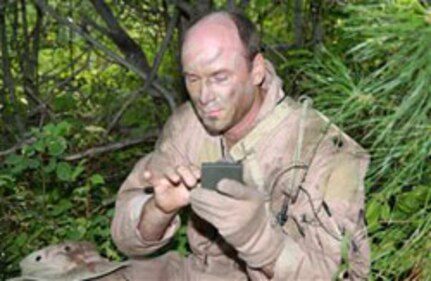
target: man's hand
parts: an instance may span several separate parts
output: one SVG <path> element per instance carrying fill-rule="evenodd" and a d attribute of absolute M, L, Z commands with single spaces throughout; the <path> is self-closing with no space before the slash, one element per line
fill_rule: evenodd
<path fill-rule="evenodd" d="M 252 188 L 233 180 L 223 179 L 217 184 L 216 189 L 219 192 L 214 192 L 210 190 L 200 189 L 193 191 L 192 196 L 192 209 L 200 216 L 218 228 L 221 234 L 229 236 L 233 236 L 247 228 L 246 233 L 247 238 L 254 229 L 249 228 L 252 226 L 254 228 L 258 226 L 253 223 L 257 218 L 264 216 L 266 212 L 264 208 L 264 199 L 262 194 Z"/>
<path fill-rule="evenodd" d="M 224 179 L 216 186 L 217 192 L 200 188 L 196 189 L 191 192 L 191 205 L 194 212 L 215 226 L 226 241 L 232 245 L 238 252 L 240 257 L 246 261 L 249 266 L 256 268 L 262 268 L 273 263 L 277 258 L 282 248 L 283 235 L 281 229 L 277 226 L 272 227 L 271 222 L 272 215 L 267 209 L 265 205 L 265 199 L 263 195 L 253 188 L 242 184 L 236 181 Z"/>
<path fill-rule="evenodd" d="M 175 168 L 166 168 L 164 172 L 158 175 L 155 173 L 148 170 L 144 171 L 144 177 L 154 188 L 154 200 L 155 206 L 165 213 L 169 214 L 177 211 L 190 203 L 190 190 L 195 188 L 200 178 L 200 170 L 196 167 L 192 165 L 187 166 L 179 166 Z"/>
<path fill-rule="evenodd" d="M 144 172 L 144 178 L 154 187 L 154 197 L 149 200 L 144 206 L 141 215 L 138 227 L 142 237 L 146 240 L 151 241 L 156 241 L 161 239 L 170 223 L 178 210 L 190 203 L 190 190 L 196 186 L 200 178 L 200 171 L 194 166 L 179 166 L 175 169 L 165 169 L 164 173 L 158 174 L 154 173 L 148 170 Z"/>

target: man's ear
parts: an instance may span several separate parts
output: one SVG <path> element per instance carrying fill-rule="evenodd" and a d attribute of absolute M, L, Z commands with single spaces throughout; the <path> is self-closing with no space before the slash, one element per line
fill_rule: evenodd
<path fill-rule="evenodd" d="M 260 53 L 258 53 L 254 58 L 252 64 L 252 71 L 251 76 L 252 74 L 252 79 L 253 85 L 257 86 L 262 84 L 265 74 L 265 61 L 263 55 Z"/>

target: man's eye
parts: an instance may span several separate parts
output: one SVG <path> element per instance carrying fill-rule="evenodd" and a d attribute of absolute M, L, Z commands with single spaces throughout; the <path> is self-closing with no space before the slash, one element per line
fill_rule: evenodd
<path fill-rule="evenodd" d="M 226 74 L 218 74 L 213 77 L 213 78 L 215 82 L 223 82 L 227 80 L 228 79 L 228 75 Z"/>
<path fill-rule="evenodd" d="M 192 83 L 198 81 L 198 77 L 194 76 L 186 76 L 186 80 L 188 83 Z"/>

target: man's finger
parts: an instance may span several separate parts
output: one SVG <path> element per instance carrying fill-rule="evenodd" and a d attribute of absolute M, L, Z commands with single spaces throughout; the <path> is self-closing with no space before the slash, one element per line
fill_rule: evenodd
<path fill-rule="evenodd" d="M 174 185 L 178 185 L 181 181 L 181 177 L 180 176 L 177 172 L 176 169 L 170 168 L 172 167 L 167 167 L 164 172 L 164 176 Z"/>
<path fill-rule="evenodd" d="M 152 186 L 156 186 L 159 180 L 157 178 L 152 171 L 148 170 L 145 170 L 143 174 L 144 179 Z"/>
<path fill-rule="evenodd" d="M 198 179 L 195 174 L 192 170 L 191 167 L 181 166 L 180 166 L 176 169 L 181 178 L 183 183 L 189 188 L 194 188 L 196 185 L 198 181 Z"/>
<path fill-rule="evenodd" d="M 194 165 L 190 165 L 189 167 L 192 172 L 197 179 L 200 180 L 201 178 L 201 169 L 198 167 Z"/>

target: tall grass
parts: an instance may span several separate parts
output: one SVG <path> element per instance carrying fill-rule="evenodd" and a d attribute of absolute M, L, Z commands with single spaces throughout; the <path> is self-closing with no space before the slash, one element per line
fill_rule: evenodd
<path fill-rule="evenodd" d="M 431 9 L 427 9 L 415 1 L 399 1 L 381 1 L 377 4 L 362 4 L 348 5 L 346 9 L 348 16 L 341 27 L 343 36 L 351 44 L 347 52 L 334 54 L 325 49 L 321 50 L 313 62 L 304 69 L 306 75 L 301 85 L 304 90 L 312 94 L 316 105 L 369 150 L 372 156 L 372 162 L 367 178 L 367 218 L 372 248 L 372 280 L 431 280 L 431 84 Z"/>

